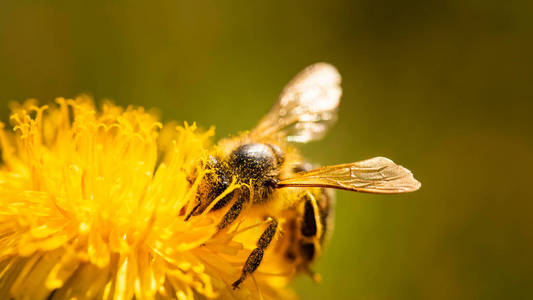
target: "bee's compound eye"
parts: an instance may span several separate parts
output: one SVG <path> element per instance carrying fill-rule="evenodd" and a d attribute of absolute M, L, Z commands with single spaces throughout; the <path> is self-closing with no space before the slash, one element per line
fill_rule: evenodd
<path fill-rule="evenodd" d="M 255 179 L 263 176 L 273 169 L 276 163 L 276 155 L 269 145 L 257 143 L 252 143 L 246 144 L 240 146 L 231 153 L 228 163 L 230 167 L 246 178 Z"/>

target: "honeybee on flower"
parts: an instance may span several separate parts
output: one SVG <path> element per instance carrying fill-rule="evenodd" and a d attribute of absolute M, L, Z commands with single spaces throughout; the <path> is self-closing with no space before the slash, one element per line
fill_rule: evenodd
<path fill-rule="evenodd" d="M 10 119 L 14 130 L 1 129 L 0 134 L 2 165 L 0 171 L 0 298 L 31 299 L 174 299 L 221 298 L 274 299 L 294 297 L 287 285 L 295 274 L 306 272 L 313 275 L 309 265 L 318 256 L 332 221 L 333 198 L 329 188 L 378 193 L 400 193 L 417 190 L 420 185 L 408 170 L 385 158 L 376 158 L 348 164 L 314 168 L 303 159 L 292 144 L 318 140 L 334 121 L 341 93 L 339 73 L 331 65 L 320 63 L 307 68 L 288 84 L 271 112 L 251 131 L 210 145 L 214 129 L 201 132 L 193 125 L 161 124 L 154 115 L 139 108 L 121 108 L 106 102 L 99 111 L 88 97 L 80 97 L 74 100 L 58 99 L 55 105 L 38 107 L 32 100 L 15 108 Z"/>

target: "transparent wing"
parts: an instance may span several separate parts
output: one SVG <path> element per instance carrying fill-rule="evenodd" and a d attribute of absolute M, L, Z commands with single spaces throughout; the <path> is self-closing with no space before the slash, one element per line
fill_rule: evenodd
<path fill-rule="evenodd" d="M 341 78 L 337 70 L 332 65 L 325 63 L 316 63 L 306 68 L 293 79 L 283 90 L 276 104 L 271 110 L 259 123 L 251 133 L 254 138 L 284 138 L 288 141 L 304 143 L 322 138 L 331 124 L 335 122 L 337 114 L 337 109 L 342 92 L 340 85 Z"/>
<path fill-rule="evenodd" d="M 309 171 L 297 173 L 291 178 L 282 180 L 278 183 L 278 187 L 324 187 L 371 193 L 388 194 L 403 193 L 415 191 L 419 189 L 421 185 L 413 176 L 409 170 L 401 166 L 395 164 L 392 160 L 382 157 L 378 157 L 354 163 L 323 167 Z"/>

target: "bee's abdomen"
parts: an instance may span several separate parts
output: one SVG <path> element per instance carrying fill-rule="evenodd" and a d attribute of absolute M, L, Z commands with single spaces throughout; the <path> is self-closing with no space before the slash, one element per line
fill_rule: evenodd
<path fill-rule="evenodd" d="M 307 191 L 300 196 L 300 204 L 296 206 L 294 212 L 296 217 L 289 222 L 286 228 L 288 245 L 285 251 L 285 257 L 288 263 L 294 264 L 296 269 L 303 272 L 310 272 L 310 265 L 321 253 L 322 246 L 328 231 L 332 228 L 332 213 L 334 199 L 332 194 L 323 188 L 319 190 Z"/>
<path fill-rule="evenodd" d="M 301 242 L 300 245 L 300 250 L 303 257 L 306 262 L 308 262 L 312 261 L 315 257 L 316 248 L 314 243 L 308 242 Z"/>
<path fill-rule="evenodd" d="M 301 226 L 301 234 L 307 237 L 312 237 L 316 236 L 318 232 L 316 218 L 314 208 L 309 195 L 307 193 L 305 196 L 303 215 Z"/>

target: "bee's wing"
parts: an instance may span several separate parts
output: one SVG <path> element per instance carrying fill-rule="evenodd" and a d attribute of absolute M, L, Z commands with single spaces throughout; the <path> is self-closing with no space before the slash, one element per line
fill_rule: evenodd
<path fill-rule="evenodd" d="M 325 63 L 317 63 L 308 67 L 298 74 L 283 90 L 277 102 L 271 110 L 251 132 L 251 136 L 255 138 L 284 138 L 288 141 L 305 143 L 323 137 L 329 127 L 336 119 L 337 109 L 342 92 L 340 85 L 341 78 L 337 70 L 332 65 Z"/>
<path fill-rule="evenodd" d="M 292 178 L 282 180 L 278 183 L 278 187 L 321 187 L 342 189 L 361 192 L 385 194 L 405 193 L 415 191 L 419 189 L 421 185 L 413 176 L 411 172 L 405 168 L 395 164 L 392 160 L 382 157 L 377 157 L 362 161 L 348 164 L 329 166 L 295 174 Z"/>

